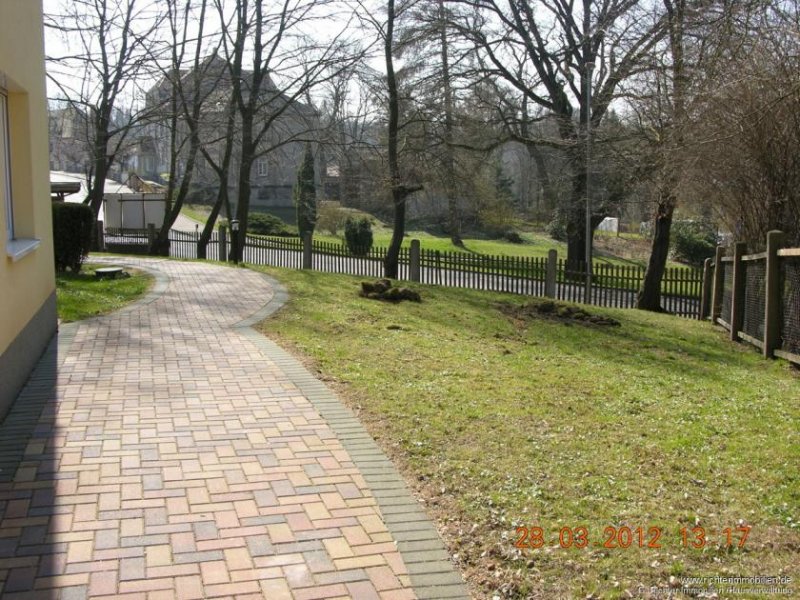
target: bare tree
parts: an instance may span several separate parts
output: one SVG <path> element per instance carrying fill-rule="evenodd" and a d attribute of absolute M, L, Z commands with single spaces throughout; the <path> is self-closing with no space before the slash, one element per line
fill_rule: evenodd
<path fill-rule="evenodd" d="M 399 271 L 399 255 L 405 233 L 406 217 L 406 203 L 408 196 L 424 188 L 422 184 L 405 182 L 401 168 L 399 143 L 400 121 L 400 89 L 395 68 L 395 37 L 397 21 L 404 7 L 397 8 L 394 0 L 387 0 L 385 21 L 366 10 L 359 15 L 365 21 L 369 23 L 376 33 L 381 44 L 384 64 L 386 70 L 385 87 L 387 110 L 387 157 L 388 185 L 391 198 L 393 214 L 393 226 L 392 237 L 384 261 L 384 273 L 387 278 L 397 278 Z"/>
<path fill-rule="evenodd" d="M 724 58 L 715 62 L 714 69 L 709 71 L 708 91 L 697 109 L 698 116 L 694 129 L 697 150 L 692 185 L 696 192 L 709 199 L 722 220 L 736 239 L 746 241 L 754 249 L 762 249 L 767 230 L 784 229 L 790 243 L 800 244 L 800 100 L 800 46 L 797 35 L 800 25 L 800 9 L 795 1 L 778 4 L 755 5 L 758 10 L 747 12 L 742 7 L 723 22 L 725 37 L 719 40 L 717 54 Z"/>
<path fill-rule="evenodd" d="M 643 66 L 652 48 L 665 35 L 664 16 L 650 6 L 633 0 L 610 0 L 600 1 L 544 0 L 535 4 L 529 0 L 456 0 L 474 9 L 474 17 L 458 21 L 459 31 L 477 47 L 485 76 L 503 81 L 507 87 L 522 95 L 530 104 L 541 107 L 556 124 L 557 134 L 554 138 L 535 140 L 540 144 L 547 144 L 564 152 L 572 169 L 572 188 L 569 201 L 563 209 L 568 239 L 568 261 L 575 263 L 582 261 L 585 247 L 584 206 L 587 188 L 585 143 L 587 136 L 586 125 L 596 130 L 608 112 L 610 105 L 619 95 L 620 83 L 635 75 Z M 595 226 L 605 215 L 594 213 L 591 220 Z"/>
<path fill-rule="evenodd" d="M 667 16 L 668 42 L 668 62 L 666 68 L 655 71 L 658 84 L 656 88 L 659 123 L 656 145 L 659 155 L 657 181 L 655 188 L 655 208 L 651 251 L 642 287 L 637 296 L 637 308 L 661 312 L 661 283 L 666 265 L 670 246 L 670 235 L 674 212 L 678 201 L 678 190 L 682 171 L 680 167 L 685 149 L 687 74 L 685 59 L 685 31 L 687 24 L 687 0 L 662 0 Z"/>
<path fill-rule="evenodd" d="M 302 33 L 302 27 L 322 17 L 316 11 L 320 4 L 315 0 L 284 0 L 274 8 L 256 0 L 233 0 L 232 5 L 232 25 L 225 30 L 223 40 L 230 72 L 232 99 L 235 104 L 238 127 L 238 158 L 236 219 L 240 222 L 238 250 L 240 259 L 243 250 L 250 204 L 252 167 L 256 159 L 291 141 L 313 141 L 312 132 L 318 128 L 318 116 L 313 108 L 301 102 L 312 87 L 334 76 L 340 70 L 346 69 L 355 59 L 346 49 L 347 45 L 340 34 L 328 41 L 314 41 Z M 226 3 L 222 0 L 215 0 L 222 20 L 226 18 Z M 245 58 L 252 59 L 252 70 L 244 70 Z"/>
<path fill-rule="evenodd" d="M 452 19 L 449 13 L 457 6 L 447 4 L 442 0 L 425 0 L 408 4 L 396 37 L 395 52 L 405 62 L 399 77 L 401 88 L 410 90 L 405 96 L 406 111 L 401 105 L 401 127 L 417 138 L 414 150 L 425 156 L 424 177 L 432 183 L 427 188 L 444 195 L 447 205 L 447 231 L 454 245 L 462 246 L 462 217 L 459 205 L 459 192 L 457 178 L 457 135 L 459 115 L 456 114 L 457 79 L 461 74 L 457 68 L 469 51 L 463 44 L 455 44 L 450 25 Z M 417 131 L 412 133 L 412 123 Z"/>
<path fill-rule="evenodd" d="M 140 0 L 73 0 L 62 3 L 60 13 L 45 15 L 45 25 L 61 33 L 71 50 L 56 56 L 49 56 L 48 76 L 64 99 L 90 116 L 92 144 L 92 174 L 87 199 L 96 217 L 102 205 L 105 183 L 110 170 L 126 143 L 129 133 L 146 115 L 141 109 L 143 93 L 139 85 L 151 78 L 155 70 L 152 60 L 160 26 L 164 17 L 157 4 Z"/>
<path fill-rule="evenodd" d="M 166 111 L 166 125 L 169 142 L 169 171 L 166 196 L 165 217 L 150 252 L 157 254 L 168 254 L 170 229 L 179 215 L 190 188 L 201 145 L 200 121 L 202 112 L 219 79 L 219 72 L 213 71 L 213 61 L 204 59 L 208 41 L 205 34 L 208 0 L 191 0 L 167 0 L 166 7 L 170 38 L 170 62 L 164 70 L 162 83 L 153 93 L 159 95 L 153 101 Z M 189 37 L 190 25 L 195 28 L 194 36 Z M 219 49 L 212 46 L 212 55 Z M 187 52 L 193 58 L 187 59 Z M 185 68 L 188 64 L 188 74 Z"/>

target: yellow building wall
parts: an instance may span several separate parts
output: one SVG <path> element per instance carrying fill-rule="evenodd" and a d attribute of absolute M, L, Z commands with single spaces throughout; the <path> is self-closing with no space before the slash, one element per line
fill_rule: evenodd
<path fill-rule="evenodd" d="M 0 85 L 8 94 L 11 172 L 15 238 L 35 238 L 41 240 L 39 247 L 14 262 L 7 254 L 6 216 L 5 207 L 0 204 L 0 356 L 40 312 L 47 301 L 51 303 L 55 288 L 53 259 L 51 209 L 49 189 L 49 162 L 42 13 L 41 0 L 0 0 Z M 0 178 L 6 177 L 0 169 Z"/>

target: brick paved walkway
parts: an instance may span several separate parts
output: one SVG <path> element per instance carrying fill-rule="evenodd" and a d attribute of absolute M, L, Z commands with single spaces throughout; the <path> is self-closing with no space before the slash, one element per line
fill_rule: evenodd
<path fill-rule="evenodd" d="M 0 429 L 0 594 L 4 598 L 113 598 L 149 600 L 211 598 L 323 599 L 468 598 L 463 582 L 448 561 L 435 529 L 405 488 L 395 470 L 350 412 L 294 359 L 248 326 L 274 310 L 284 301 L 279 286 L 256 273 L 206 264 L 126 258 L 123 264 L 144 266 L 158 277 L 156 288 L 144 301 L 112 315 L 62 327 L 57 344 L 53 343 Z"/>

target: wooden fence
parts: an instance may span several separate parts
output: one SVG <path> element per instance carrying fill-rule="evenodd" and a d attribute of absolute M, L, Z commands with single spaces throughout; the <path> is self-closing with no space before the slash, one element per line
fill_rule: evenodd
<path fill-rule="evenodd" d="M 747 342 L 761 349 L 765 357 L 780 357 L 800 365 L 800 248 L 783 248 L 784 235 L 777 230 L 767 234 L 767 251 L 754 254 L 746 254 L 746 244 L 737 242 L 733 247 L 733 253 L 726 255 L 725 247 L 718 247 L 715 258 L 706 260 L 701 316 L 729 330 L 731 340 Z"/>
<path fill-rule="evenodd" d="M 594 265 L 590 295 L 586 297 L 586 270 L 584 264 L 570 265 L 552 249 L 546 257 L 496 256 L 462 252 L 446 252 L 421 248 L 419 240 L 412 240 L 410 247 L 400 248 L 398 279 L 436 285 L 549 297 L 565 301 L 588 303 L 604 307 L 630 308 L 635 306 L 637 293 L 643 283 L 644 267 L 598 263 Z M 245 263 L 297 269 L 302 268 L 374 278 L 383 277 L 386 248 L 374 247 L 362 254 L 353 255 L 345 245 L 307 239 L 246 235 L 242 256 Z M 667 268 L 662 283 L 662 304 L 667 311 L 683 317 L 699 318 L 703 278 L 701 270 L 684 268 Z M 125 232 L 106 230 L 106 246 L 110 251 L 146 253 L 148 241 L 155 236 L 154 228 L 147 231 Z M 202 255 L 197 233 L 172 230 L 170 234 L 170 255 L 179 258 L 196 258 Z M 225 261 L 232 254 L 229 233 L 221 226 L 205 247 L 205 258 Z"/>

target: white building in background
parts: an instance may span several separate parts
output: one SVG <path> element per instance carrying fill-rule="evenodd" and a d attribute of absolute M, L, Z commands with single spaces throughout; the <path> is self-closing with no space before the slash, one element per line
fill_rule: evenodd
<path fill-rule="evenodd" d="M 104 224 L 104 228 L 146 229 L 148 224 L 152 223 L 158 227 L 163 223 L 165 211 L 165 193 L 157 193 L 138 192 L 117 181 L 106 180 L 104 198 L 98 217 Z M 65 196 L 63 201 L 81 203 L 87 197 L 88 189 L 85 174 L 51 171 L 50 176 L 51 187 L 53 183 L 80 183 L 80 191 Z"/>

